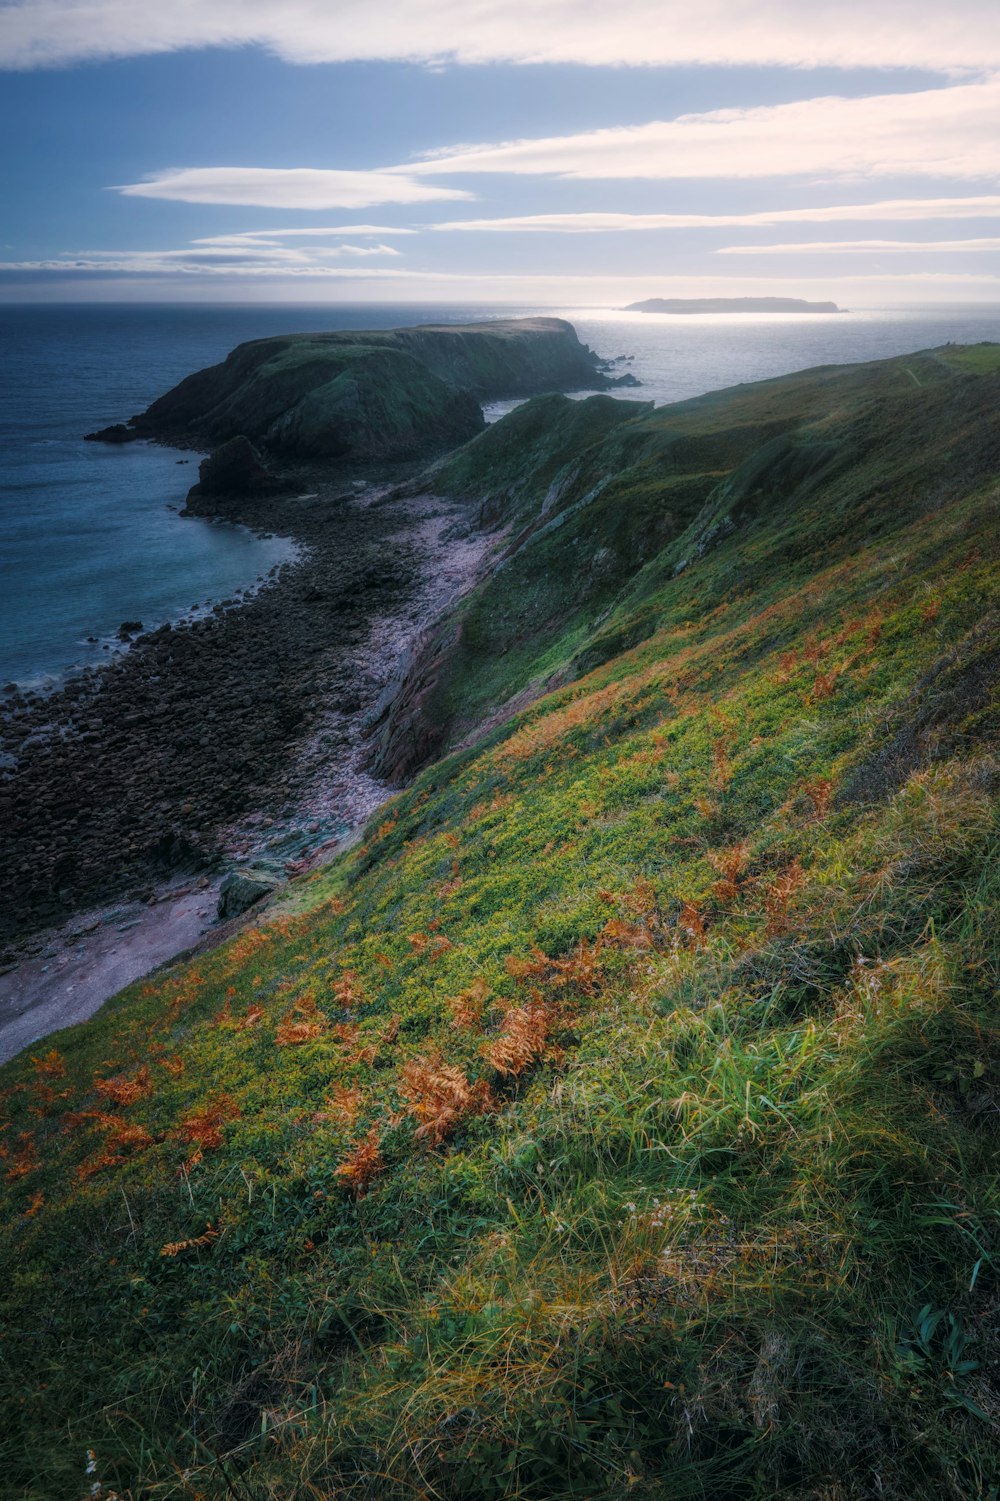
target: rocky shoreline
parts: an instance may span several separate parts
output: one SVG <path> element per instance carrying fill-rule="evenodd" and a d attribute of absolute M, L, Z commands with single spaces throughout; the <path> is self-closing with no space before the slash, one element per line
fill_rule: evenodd
<path fill-rule="evenodd" d="M 0 703 L 0 823 L 4 844 L 5 901 L 0 907 L 0 1054 L 9 1049 L 90 1014 L 122 985 L 195 943 L 214 925 L 214 903 L 224 918 L 233 910 L 227 871 L 247 872 L 261 893 L 331 855 L 442 738 L 415 713 L 391 716 L 406 665 L 446 611 L 479 577 L 498 538 L 464 500 L 421 494 L 423 465 L 484 429 L 482 398 L 636 383 L 630 375 L 614 377 L 562 319 L 535 319 L 276 338 L 240 345 L 224 362 L 187 378 L 133 420 L 86 436 L 113 444 L 144 438 L 191 450 L 218 443 L 188 496 L 187 512 L 242 524 L 295 541 L 300 553 L 253 589 L 178 623 L 143 632 L 138 622 L 124 623 L 119 634 L 128 649 L 45 695 L 9 688 Z"/>
<path fill-rule="evenodd" d="M 297 495 L 244 502 L 238 520 L 297 539 L 302 554 L 251 596 L 218 604 L 208 615 L 137 636 L 128 652 L 48 696 L 9 694 L 0 712 L 0 821 L 4 829 L 7 896 L 0 919 L 0 1025 L 5 991 L 16 993 L 23 964 L 50 962 L 55 985 L 66 962 L 63 940 L 78 946 L 72 915 L 124 900 L 154 908 L 172 892 L 201 881 L 216 888 L 219 871 L 251 862 L 285 878 L 334 850 L 393 790 L 366 773 L 365 726 L 412 639 L 476 578 L 491 543 L 456 503 L 391 490 L 414 467 L 352 477 L 327 467 L 295 470 Z M 184 925 L 178 949 L 190 943 L 191 927 Z M 143 939 L 139 923 L 128 947 Z"/>

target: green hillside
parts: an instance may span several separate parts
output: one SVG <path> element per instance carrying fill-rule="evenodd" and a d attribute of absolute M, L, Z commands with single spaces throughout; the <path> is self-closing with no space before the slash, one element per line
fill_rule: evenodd
<path fill-rule="evenodd" d="M 383 810 L 360 844 L 223 947 L 130 988 L 95 1017 L 0 1071 L 0 1169 L 4 1183 L 0 1468 L 5 1496 L 41 1498 L 458 1498 L 852 1501 L 995 1497 L 1000 1458 L 998 1227 L 1000 786 L 1000 374 L 991 360 L 945 350 L 861 367 L 817 370 L 657 410 L 546 398 L 521 409 L 437 469 L 431 481 L 507 532 L 504 559 L 432 641 L 382 732 L 381 755 L 402 768 L 416 727 L 446 752 Z"/>

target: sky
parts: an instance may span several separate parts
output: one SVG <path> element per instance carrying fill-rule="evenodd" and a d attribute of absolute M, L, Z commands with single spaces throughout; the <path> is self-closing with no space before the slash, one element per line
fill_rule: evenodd
<path fill-rule="evenodd" d="M 648 0 L 56 0 L 0 0 L 0 300 L 478 302 L 614 306 L 646 296 L 795 295 L 859 306 L 1000 300 L 1000 4 L 991 0 Z"/>

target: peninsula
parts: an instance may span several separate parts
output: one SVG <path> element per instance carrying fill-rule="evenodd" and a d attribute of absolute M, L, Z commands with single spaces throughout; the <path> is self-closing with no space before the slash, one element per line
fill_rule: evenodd
<path fill-rule="evenodd" d="M 812 302 L 794 298 L 772 297 L 744 297 L 740 298 L 672 299 L 654 298 L 636 302 L 625 307 L 622 311 L 667 314 L 781 313 L 806 314 L 836 314 L 844 311 L 832 302 Z"/>
<path fill-rule="evenodd" d="M 557 318 L 540 317 L 462 325 L 442 325 L 386 330 L 293 334 L 240 344 L 222 363 L 191 375 L 129 422 L 88 435 L 93 440 L 119 442 L 141 437 L 195 448 L 216 445 L 242 435 L 275 454 L 299 459 L 361 457 L 393 458 L 440 452 L 472 437 L 485 427 L 480 402 L 553 391 L 596 390 L 637 383 L 633 376 L 610 377 L 600 359 L 581 343 L 572 324 Z"/>

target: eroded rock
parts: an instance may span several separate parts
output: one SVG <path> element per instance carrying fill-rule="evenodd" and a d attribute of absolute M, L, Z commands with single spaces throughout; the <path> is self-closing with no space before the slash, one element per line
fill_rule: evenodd
<path fill-rule="evenodd" d="M 282 884 L 279 878 L 270 871 L 254 867 L 230 871 L 223 880 L 220 888 L 217 912 L 219 920 L 225 920 L 239 915 L 269 895 Z"/>

